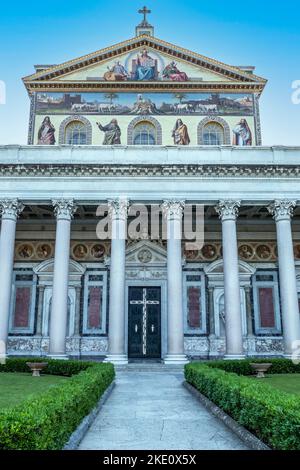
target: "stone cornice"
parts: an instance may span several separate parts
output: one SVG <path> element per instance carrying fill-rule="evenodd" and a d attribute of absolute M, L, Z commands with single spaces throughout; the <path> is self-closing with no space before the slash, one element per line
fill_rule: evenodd
<path fill-rule="evenodd" d="M 169 91 L 173 92 L 177 91 L 184 92 L 200 91 L 220 93 L 226 91 L 232 91 L 237 93 L 244 92 L 257 93 L 259 94 L 263 91 L 264 85 L 256 82 L 187 82 L 183 83 L 156 81 L 158 82 L 121 82 L 89 81 L 53 81 L 49 82 L 41 81 L 34 81 L 26 84 L 29 93 L 38 92 L 51 92 L 55 91 L 64 92 L 96 92 L 94 91 L 108 92 L 116 90 L 127 92 L 140 92 L 145 91 L 149 92 L 160 91 Z"/>
<path fill-rule="evenodd" d="M 118 164 L 71 164 L 65 163 L 63 164 L 0 164 L 0 178 L 27 178 L 38 177 L 42 178 L 57 177 L 95 177 L 99 178 L 114 177 L 164 177 L 162 178 L 175 177 L 228 178 L 291 178 L 291 179 L 300 178 L 300 165 L 250 165 L 246 164 L 242 165 L 225 165 L 213 164 L 209 165 L 193 164 L 188 165 L 182 164 L 171 165 L 161 164 L 126 164 L 122 165 Z"/>

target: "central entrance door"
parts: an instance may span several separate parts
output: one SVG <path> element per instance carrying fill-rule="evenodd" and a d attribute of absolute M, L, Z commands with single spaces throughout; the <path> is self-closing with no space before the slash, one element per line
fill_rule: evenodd
<path fill-rule="evenodd" d="M 128 354 L 129 358 L 161 358 L 161 287 L 129 287 L 128 326 Z"/>

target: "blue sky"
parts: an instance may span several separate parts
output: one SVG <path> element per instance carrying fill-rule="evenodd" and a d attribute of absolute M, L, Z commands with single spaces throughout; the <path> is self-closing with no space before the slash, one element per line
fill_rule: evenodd
<path fill-rule="evenodd" d="M 99 0 L 80 1 L 76 0 L 54 0 L 44 3 L 38 1 L 3 2 L 1 6 L 0 29 L 0 79 L 6 83 L 6 104 L 0 104 L 0 144 L 26 144 L 30 101 L 20 78 L 33 72 L 33 64 L 53 64 L 65 61 L 110 45 L 134 36 L 134 29 L 140 18 L 136 11 L 146 3 L 152 11 L 150 19 L 155 28 L 155 36 L 233 65 L 255 65 L 257 74 L 270 80 L 261 99 L 261 115 L 264 145 L 300 145 L 300 106 L 292 103 L 292 82 L 300 79 L 300 30 L 299 26 L 300 2 L 295 0 L 280 2 L 256 0 L 249 2 L 216 0 L 212 2 L 167 0 L 114 0 L 110 2 Z"/>

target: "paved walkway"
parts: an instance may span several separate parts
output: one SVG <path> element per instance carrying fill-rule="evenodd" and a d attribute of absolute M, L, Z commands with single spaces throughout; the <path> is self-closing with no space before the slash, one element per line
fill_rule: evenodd
<path fill-rule="evenodd" d="M 240 450 L 247 449 L 240 439 L 228 429 L 225 425 L 212 415 L 182 386 L 183 376 L 182 372 L 136 372 L 132 370 L 117 372 L 116 386 L 78 448 L 82 450 L 175 450 Z"/>

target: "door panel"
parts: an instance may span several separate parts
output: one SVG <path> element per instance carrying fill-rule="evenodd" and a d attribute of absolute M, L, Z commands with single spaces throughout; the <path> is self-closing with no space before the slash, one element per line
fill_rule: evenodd
<path fill-rule="evenodd" d="M 129 358 L 161 358 L 161 289 L 158 287 L 129 287 L 128 328 L 128 354 Z"/>

